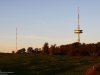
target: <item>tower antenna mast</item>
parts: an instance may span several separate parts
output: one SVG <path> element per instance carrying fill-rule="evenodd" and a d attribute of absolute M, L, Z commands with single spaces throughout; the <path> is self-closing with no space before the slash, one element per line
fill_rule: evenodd
<path fill-rule="evenodd" d="M 80 18 L 79 13 L 79 6 L 78 8 L 78 29 L 73 31 L 77 34 L 78 34 L 78 42 L 80 42 L 80 33 L 84 33 L 82 31 L 84 30 L 80 30 L 80 24 L 79 23 L 80 19 L 79 18 Z"/>
<path fill-rule="evenodd" d="M 16 52 L 17 50 L 17 26 L 16 28 Z"/>
<path fill-rule="evenodd" d="M 79 6 L 78 8 L 78 30 L 80 30 L 80 29 L 79 19 L 80 21 L 79 17 L 80 19 L 79 12 Z"/>

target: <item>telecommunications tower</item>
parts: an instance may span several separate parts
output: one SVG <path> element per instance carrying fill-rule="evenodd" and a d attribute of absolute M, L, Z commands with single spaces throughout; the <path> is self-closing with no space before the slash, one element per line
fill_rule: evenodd
<path fill-rule="evenodd" d="M 84 33 L 82 31 L 84 30 L 80 30 L 79 18 L 79 6 L 78 8 L 78 29 L 73 31 L 77 34 L 78 34 L 78 42 L 80 42 L 80 33 Z"/>

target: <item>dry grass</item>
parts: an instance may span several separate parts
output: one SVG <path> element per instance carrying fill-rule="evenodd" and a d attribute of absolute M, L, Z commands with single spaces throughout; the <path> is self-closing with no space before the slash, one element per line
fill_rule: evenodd
<path fill-rule="evenodd" d="M 86 75 L 100 75 L 100 64 L 96 64 L 92 66 L 88 69 L 87 70 Z"/>

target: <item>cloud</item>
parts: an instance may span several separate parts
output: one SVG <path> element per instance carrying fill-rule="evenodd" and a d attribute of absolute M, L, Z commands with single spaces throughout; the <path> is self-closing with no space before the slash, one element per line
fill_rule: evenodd
<path fill-rule="evenodd" d="M 30 39 L 47 39 L 49 38 L 37 36 L 31 35 L 27 35 L 29 36 L 25 36 L 25 38 Z"/>
<path fill-rule="evenodd" d="M 69 38 L 63 38 L 65 39 L 60 38 L 62 39 L 58 38 L 60 39 L 56 38 L 45 37 L 33 35 L 26 35 L 28 36 L 24 36 L 23 38 L 27 39 L 31 39 L 42 40 L 46 40 L 51 41 L 55 42 L 53 41 L 60 42 L 66 42 L 64 43 L 68 42 L 71 42 L 71 39 Z"/>
<path fill-rule="evenodd" d="M 28 35 L 24 37 L 27 39 L 35 39 L 48 40 L 52 40 L 59 41 L 59 40 L 52 38 L 39 36 L 32 35 Z"/>
<path fill-rule="evenodd" d="M 46 25 L 46 22 L 39 20 L 36 21 L 36 22 L 43 25 Z"/>

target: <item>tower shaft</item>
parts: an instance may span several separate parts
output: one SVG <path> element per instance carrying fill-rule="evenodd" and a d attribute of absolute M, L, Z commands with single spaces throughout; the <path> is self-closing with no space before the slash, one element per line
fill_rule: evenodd
<path fill-rule="evenodd" d="M 78 33 L 78 42 L 80 42 L 80 33 Z"/>
<path fill-rule="evenodd" d="M 79 21 L 80 20 L 79 17 L 79 6 L 78 8 L 78 30 L 80 30 L 80 26 Z"/>
<path fill-rule="evenodd" d="M 16 52 L 17 50 L 17 26 L 16 28 Z"/>

